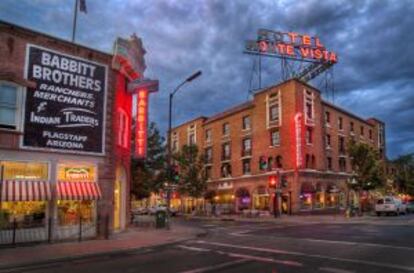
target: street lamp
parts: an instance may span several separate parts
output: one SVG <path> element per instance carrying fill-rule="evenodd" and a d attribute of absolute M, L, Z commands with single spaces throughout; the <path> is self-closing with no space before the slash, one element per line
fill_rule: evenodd
<path fill-rule="evenodd" d="M 172 163 L 171 146 L 171 140 L 172 118 L 172 106 L 173 98 L 175 94 L 181 87 L 187 83 L 192 81 L 198 77 L 203 73 L 199 70 L 190 76 L 177 86 L 172 93 L 169 94 L 169 119 L 167 137 L 167 157 L 168 175 L 169 185 L 167 189 L 167 213 L 169 214 L 170 209 L 171 193 L 171 189 L 172 183 L 170 175 Z"/>

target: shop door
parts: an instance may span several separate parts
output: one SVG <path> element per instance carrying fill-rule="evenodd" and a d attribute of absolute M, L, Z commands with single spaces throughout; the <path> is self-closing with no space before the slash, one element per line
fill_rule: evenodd
<path fill-rule="evenodd" d="M 121 199 L 121 187 L 120 183 L 121 184 L 119 180 L 117 180 L 115 181 L 114 190 L 114 229 L 116 230 L 120 229 L 120 217 Z"/>
<path fill-rule="evenodd" d="M 281 210 L 283 215 L 284 214 L 288 214 L 289 208 L 289 199 L 287 195 L 282 195 Z"/>

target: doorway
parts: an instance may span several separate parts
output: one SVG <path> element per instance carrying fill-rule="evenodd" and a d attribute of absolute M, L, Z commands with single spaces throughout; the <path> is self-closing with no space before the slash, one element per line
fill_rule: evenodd
<path fill-rule="evenodd" d="M 113 226 L 114 230 L 121 230 L 125 228 L 126 210 L 126 172 L 124 167 L 119 166 L 116 171 L 116 177 L 114 185 L 114 213 Z"/>

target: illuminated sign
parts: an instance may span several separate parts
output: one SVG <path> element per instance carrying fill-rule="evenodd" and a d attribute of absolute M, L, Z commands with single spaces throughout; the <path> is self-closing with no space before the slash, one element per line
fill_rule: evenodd
<path fill-rule="evenodd" d="M 89 173 L 89 169 L 85 168 L 65 168 L 65 178 L 69 180 L 87 180 L 90 178 Z"/>
<path fill-rule="evenodd" d="M 257 40 L 248 40 L 245 47 L 247 53 L 258 54 L 262 54 L 279 57 L 297 60 L 313 62 L 321 62 L 336 63 L 337 61 L 337 56 L 335 52 L 327 50 L 320 40 L 319 38 L 304 34 L 300 34 L 293 32 L 282 32 L 259 29 Z"/>
<path fill-rule="evenodd" d="M 145 89 L 139 89 L 137 95 L 137 114 L 136 118 L 135 137 L 135 156 L 139 158 L 143 158 L 146 156 L 147 136 L 147 127 L 148 105 L 148 91 Z"/>
<path fill-rule="evenodd" d="M 146 67 L 144 56 L 146 52 L 142 44 L 142 40 L 133 34 L 130 39 L 117 38 L 114 45 L 114 54 L 112 63 L 112 67 L 117 70 L 131 81 L 142 78 Z"/>
<path fill-rule="evenodd" d="M 296 164 L 297 168 L 301 168 L 302 166 L 302 138 L 301 133 L 302 113 L 297 113 L 295 116 L 294 120 L 295 122 L 295 126 L 296 146 Z"/>
<path fill-rule="evenodd" d="M 46 163 L 24 162 L 20 161 L 21 162 L 7 161 L 2 161 L 0 164 L 4 167 L 4 171 L 3 178 L 6 180 L 48 180 L 48 164 Z"/>

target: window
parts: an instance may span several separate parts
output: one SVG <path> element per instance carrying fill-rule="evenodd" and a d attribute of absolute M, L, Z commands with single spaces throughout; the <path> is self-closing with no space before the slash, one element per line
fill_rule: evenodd
<path fill-rule="evenodd" d="M 369 129 L 369 139 L 372 140 L 372 131 L 373 130 Z"/>
<path fill-rule="evenodd" d="M 245 138 L 247 139 L 243 139 L 242 144 L 243 148 L 242 146 L 242 156 L 247 156 L 252 154 L 251 151 L 252 153 L 251 139 L 249 138 Z"/>
<path fill-rule="evenodd" d="M 364 136 L 364 127 L 362 126 L 360 126 L 360 132 L 361 136 Z"/>
<path fill-rule="evenodd" d="M 312 144 L 313 138 L 312 134 L 313 132 L 312 128 L 308 127 L 307 126 L 306 133 L 306 143 L 308 144 Z"/>
<path fill-rule="evenodd" d="M 179 148 L 179 141 L 178 134 L 177 132 L 173 132 L 171 139 L 172 146 L 171 147 L 172 151 L 174 152 L 178 152 Z"/>
<path fill-rule="evenodd" d="M 305 159 L 305 168 L 310 168 L 310 167 L 311 161 L 310 163 L 311 158 L 309 154 L 306 154 Z"/>
<path fill-rule="evenodd" d="M 330 122 L 330 112 L 326 111 L 325 114 L 325 121 L 328 125 Z"/>
<path fill-rule="evenodd" d="M 351 121 L 350 124 L 350 131 L 353 132 L 354 132 L 354 122 Z"/>
<path fill-rule="evenodd" d="M 344 137 L 340 136 L 339 137 L 339 145 L 338 149 L 339 147 L 339 152 L 341 153 L 345 153 L 345 141 Z"/>
<path fill-rule="evenodd" d="M 338 126 L 339 130 L 343 130 L 343 119 L 344 118 L 340 117 L 338 119 Z"/>
<path fill-rule="evenodd" d="M 339 166 L 340 172 L 346 172 L 346 162 L 345 158 L 339 158 Z"/>
<path fill-rule="evenodd" d="M 223 136 L 228 136 L 230 133 L 230 127 L 229 123 L 224 123 L 222 127 L 222 130 Z"/>
<path fill-rule="evenodd" d="M 196 143 L 196 126 L 194 125 L 192 125 L 187 128 L 187 144 L 190 145 L 195 145 Z"/>
<path fill-rule="evenodd" d="M 267 170 L 270 171 L 275 169 L 275 166 L 273 157 L 268 157 L 267 162 Z"/>
<path fill-rule="evenodd" d="M 231 177 L 232 170 L 231 169 L 231 165 L 228 163 L 224 163 L 223 165 L 222 163 L 221 170 L 221 177 L 226 178 Z"/>
<path fill-rule="evenodd" d="M 205 151 L 205 163 L 212 163 L 212 148 L 210 147 L 208 148 L 206 148 Z"/>
<path fill-rule="evenodd" d="M 279 126 L 280 124 L 280 97 L 279 92 L 272 94 L 268 96 L 267 101 L 267 120 L 268 124 L 267 125 L 268 127 L 273 126 Z"/>
<path fill-rule="evenodd" d="M 212 140 L 212 133 L 211 129 L 207 129 L 205 132 L 205 141 L 207 142 L 211 142 Z"/>
<path fill-rule="evenodd" d="M 277 168 L 282 168 L 283 167 L 282 162 L 282 155 L 281 157 L 280 155 L 276 157 L 276 164 Z"/>
<path fill-rule="evenodd" d="M 259 170 L 263 171 L 267 169 L 267 161 L 265 157 L 263 156 L 262 155 L 259 159 Z"/>
<path fill-rule="evenodd" d="M 307 102 L 306 105 L 306 116 L 310 119 L 314 118 L 313 117 L 313 115 L 312 104 L 310 102 Z"/>
<path fill-rule="evenodd" d="M 313 125 L 314 123 L 314 95 L 312 91 L 304 89 L 304 106 L 305 120 L 305 124 L 308 125 Z"/>
<path fill-rule="evenodd" d="M 229 160 L 230 158 L 230 143 L 226 143 L 222 145 L 222 160 Z"/>
<path fill-rule="evenodd" d="M 332 157 L 327 157 L 327 166 L 328 170 L 332 170 Z"/>
<path fill-rule="evenodd" d="M 270 141 L 272 147 L 280 145 L 280 134 L 279 130 L 274 130 L 270 132 Z"/>
<path fill-rule="evenodd" d="M 211 180 L 212 176 L 212 167 L 210 166 L 206 166 L 205 169 L 205 175 L 207 180 Z"/>
<path fill-rule="evenodd" d="M 14 130 L 18 129 L 19 120 L 20 116 L 18 111 L 19 109 L 20 91 L 19 93 L 20 88 L 16 85 L 9 83 L 4 82 L 0 82 L 0 128 L 12 129 Z"/>
<path fill-rule="evenodd" d="M 312 169 L 316 169 L 316 159 L 314 155 L 312 155 L 311 158 L 311 167 Z"/>
<path fill-rule="evenodd" d="M 251 173 L 251 169 L 250 164 L 251 166 L 250 162 L 250 159 L 246 159 L 242 161 L 243 167 L 243 174 L 249 174 Z"/>
<path fill-rule="evenodd" d="M 327 147 L 331 147 L 331 138 L 330 134 L 326 134 L 326 143 Z"/>
<path fill-rule="evenodd" d="M 242 120 L 242 124 L 243 122 L 242 126 L 243 130 L 247 130 L 251 129 L 251 123 L 250 116 L 244 116 Z"/>
<path fill-rule="evenodd" d="M 122 147 L 124 148 L 128 148 L 129 140 L 130 139 L 129 134 L 129 118 L 125 111 L 125 110 L 120 108 L 119 110 L 118 108 L 118 125 L 119 125 L 118 129 L 118 133 L 117 144 Z"/>

